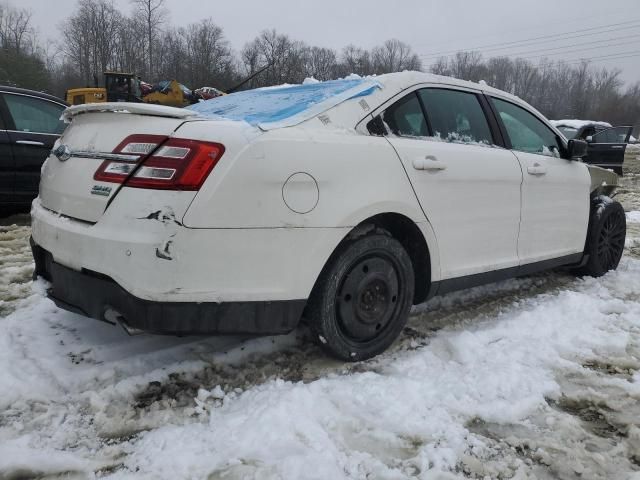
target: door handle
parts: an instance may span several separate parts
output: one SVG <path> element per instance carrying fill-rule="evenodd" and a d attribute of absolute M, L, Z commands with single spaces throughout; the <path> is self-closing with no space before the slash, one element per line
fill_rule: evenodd
<path fill-rule="evenodd" d="M 612 148 L 610 149 L 622 149 L 626 146 L 622 145 L 614 145 L 610 147 Z"/>
<path fill-rule="evenodd" d="M 428 155 L 423 158 L 417 158 L 413 160 L 412 164 L 414 169 L 419 170 L 423 170 L 438 171 L 447 169 L 446 165 L 438 160 L 436 156 Z"/>
<path fill-rule="evenodd" d="M 46 145 L 42 142 L 38 141 L 22 140 L 19 140 L 15 142 L 16 144 L 27 145 L 36 146 L 40 146 L 44 147 Z"/>
<path fill-rule="evenodd" d="M 547 168 L 543 166 L 538 163 L 534 163 L 534 165 L 527 168 L 527 171 L 529 174 L 538 176 L 545 175 L 547 172 Z"/>

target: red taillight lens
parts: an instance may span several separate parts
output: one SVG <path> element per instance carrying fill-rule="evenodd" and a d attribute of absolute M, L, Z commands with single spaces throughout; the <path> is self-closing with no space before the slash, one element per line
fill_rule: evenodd
<path fill-rule="evenodd" d="M 94 176 L 94 180 L 121 183 L 126 179 L 126 187 L 179 190 L 198 190 L 223 154 L 225 150 L 224 146 L 217 143 L 197 141 L 193 140 L 145 135 L 132 135 L 117 147 L 114 153 L 132 155 L 140 155 L 139 160 L 131 162 L 118 160 L 106 160 L 100 167 Z M 129 176 L 135 168 L 135 174 Z"/>
<path fill-rule="evenodd" d="M 126 181 L 126 186 L 130 187 L 164 189 L 185 190 L 198 190 L 224 152 L 222 144 L 175 138 L 171 138 L 164 143 L 146 159 L 142 161 L 141 167 Z"/>
<path fill-rule="evenodd" d="M 113 150 L 113 154 L 120 158 L 105 160 L 94 174 L 94 180 L 98 181 L 116 183 L 122 183 L 136 167 L 138 163 L 146 157 L 152 152 L 161 144 L 167 140 L 167 136 L 134 134 L 127 137 Z"/>

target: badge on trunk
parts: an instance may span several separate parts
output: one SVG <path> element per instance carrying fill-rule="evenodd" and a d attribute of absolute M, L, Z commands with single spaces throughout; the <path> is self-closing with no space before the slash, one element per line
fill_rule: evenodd
<path fill-rule="evenodd" d="M 112 188 L 107 186 L 94 185 L 91 191 L 91 194 L 103 196 L 109 196 L 112 190 Z"/>

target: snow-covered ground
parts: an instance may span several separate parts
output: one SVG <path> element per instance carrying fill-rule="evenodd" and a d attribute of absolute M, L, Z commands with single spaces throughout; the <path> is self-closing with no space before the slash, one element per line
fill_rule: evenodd
<path fill-rule="evenodd" d="M 435 478 L 640 479 L 640 174 L 638 167 L 625 178 L 620 197 L 628 212 L 627 250 L 619 270 L 596 280 L 555 272 L 505 282 L 440 297 L 416 308 L 407 328 L 391 350 L 372 361 L 346 365 L 327 358 L 305 338 L 304 328 L 288 336 L 248 339 L 232 337 L 213 338 L 129 337 L 118 328 L 62 311 L 44 297 L 44 282 L 31 283 L 28 217 L 10 218 L 0 232 L 0 478 L 104 478 L 311 479 L 368 478 L 372 479 Z"/>

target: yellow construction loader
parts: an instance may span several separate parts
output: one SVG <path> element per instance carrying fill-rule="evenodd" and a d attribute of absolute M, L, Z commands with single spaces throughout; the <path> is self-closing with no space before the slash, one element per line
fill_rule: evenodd
<path fill-rule="evenodd" d="M 151 85 L 143 83 L 135 74 L 119 72 L 104 72 L 104 88 L 97 87 L 77 88 L 66 90 L 66 101 L 71 105 L 75 105 L 87 103 L 118 102 L 140 102 L 178 107 L 184 107 L 194 103 L 194 96 L 175 80 L 160 83 L 158 88 L 153 89 Z M 143 91 L 143 86 L 147 87 Z"/>
<path fill-rule="evenodd" d="M 213 87 L 203 87 L 196 90 L 190 90 L 175 80 L 161 82 L 153 85 L 141 81 L 140 77 L 132 73 L 116 72 L 104 72 L 104 88 L 97 87 L 97 77 L 94 76 L 96 87 L 75 88 L 67 90 L 66 95 L 67 104 L 74 105 L 89 103 L 116 102 L 141 102 L 168 106 L 183 107 L 196 103 L 201 100 L 206 100 L 237 91 L 244 85 L 262 72 L 271 67 L 272 63 L 264 66 L 253 72 L 239 83 L 225 92 L 219 90 Z"/>

